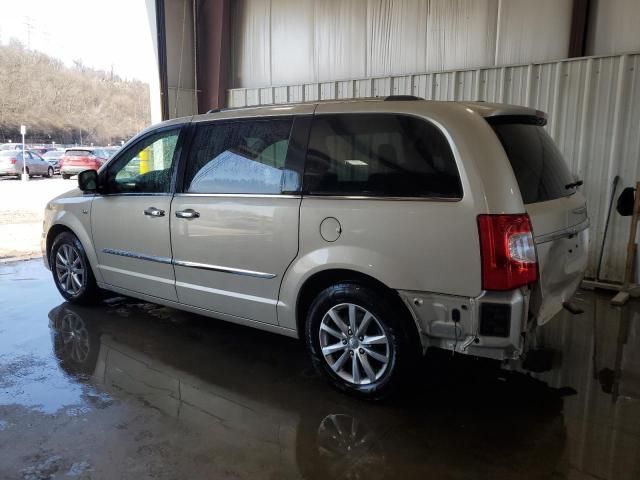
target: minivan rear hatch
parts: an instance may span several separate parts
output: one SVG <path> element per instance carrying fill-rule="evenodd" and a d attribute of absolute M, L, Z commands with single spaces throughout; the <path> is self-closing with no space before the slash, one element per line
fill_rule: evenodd
<path fill-rule="evenodd" d="M 544 128 L 547 119 L 537 116 L 506 116 L 487 117 L 508 157 L 520 190 L 525 208 L 531 219 L 539 266 L 539 279 L 534 287 L 530 301 L 530 314 L 540 324 L 544 324 L 557 314 L 576 291 L 582 279 L 587 262 L 588 228 L 588 219 L 585 199 L 577 189 L 576 181 L 571 174 L 559 150 Z"/>

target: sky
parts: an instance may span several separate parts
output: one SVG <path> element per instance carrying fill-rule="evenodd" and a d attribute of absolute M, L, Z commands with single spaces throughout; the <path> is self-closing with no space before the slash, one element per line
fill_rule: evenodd
<path fill-rule="evenodd" d="M 145 0 L 0 0 L 0 43 L 6 45 L 12 37 L 34 50 L 40 51 L 61 60 L 67 65 L 73 65 L 73 60 L 80 59 L 88 67 L 109 71 L 113 68 L 114 72 L 123 78 L 140 80 L 148 83 L 154 74 L 156 65 L 148 14 Z"/>

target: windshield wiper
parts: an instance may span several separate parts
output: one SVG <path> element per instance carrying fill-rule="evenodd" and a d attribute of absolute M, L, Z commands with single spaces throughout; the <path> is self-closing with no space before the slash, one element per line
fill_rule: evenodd
<path fill-rule="evenodd" d="M 570 189 L 578 187 L 583 185 L 583 181 L 581 180 L 577 180 L 577 181 L 565 185 L 565 189 Z"/>

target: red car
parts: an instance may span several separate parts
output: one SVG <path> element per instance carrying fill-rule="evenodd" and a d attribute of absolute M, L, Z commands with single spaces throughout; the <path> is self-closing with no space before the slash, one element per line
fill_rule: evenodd
<path fill-rule="evenodd" d="M 73 175 L 75 175 L 85 170 L 93 169 L 98 170 L 107 160 L 109 156 L 103 149 L 88 147 L 78 147 L 67 149 L 59 161 L 60 172 L 63 179 L 68 179 Z"/>

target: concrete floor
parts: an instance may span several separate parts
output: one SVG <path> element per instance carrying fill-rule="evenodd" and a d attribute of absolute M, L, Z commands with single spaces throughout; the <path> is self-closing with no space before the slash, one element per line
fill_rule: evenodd
<path fill-rule="evenodd" d="M 41 261 L 0 265 L 0 479 L 90 478 L 94 479 L 199 478 L 232 479 L 404 479 L 408 478 L 487 479 L 640 479 L 640 303 L 622 309 L 609 307 L 609 297 L 581 291 L 576 300 L 586 311 L 576 318 L 563 313 L 544 330 L 545 343 L 558 349 L 557 368 L 537 378 L 518 373 L 498 372 L 480 362 L 450 356 L 431 358 L 415 368 L 416 389 L 412 394 L 382 405 L 358 402 L 333 391 L 312 371 L 302 345 L 294 340 L 126 299 L 116 299 L 99 308 L 82 308 L 63 303 Z"/>

